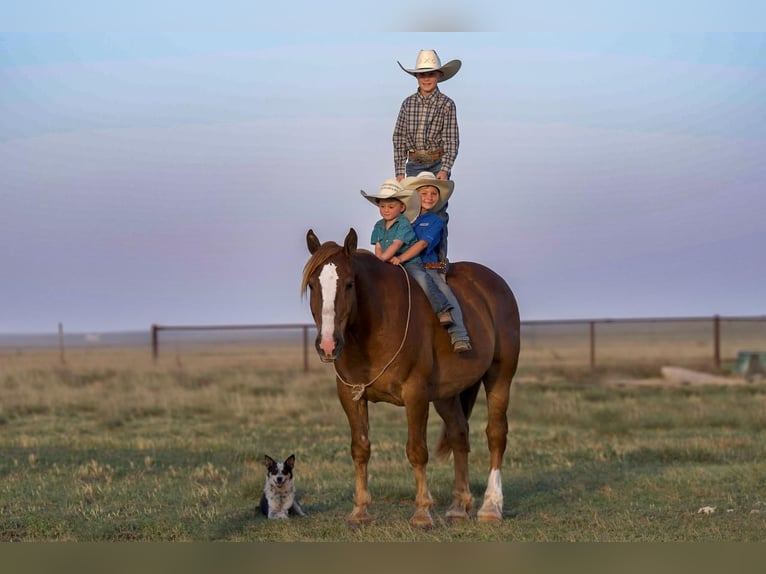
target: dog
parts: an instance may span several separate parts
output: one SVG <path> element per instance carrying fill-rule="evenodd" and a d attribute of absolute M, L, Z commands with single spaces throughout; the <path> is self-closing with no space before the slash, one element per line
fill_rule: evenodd
<path fill-rule="evenodd" d="M 271 519 L 286 519 L 290 515 L 307 516 L 295 498 L 295 486 L 293 476 L 293 470 L 296 456 L 292 454 L 282 464 L 265 454 L 264 462 L 267 469 L 267 474 L 262 495 L 259 504 L 261 513 Z"/>

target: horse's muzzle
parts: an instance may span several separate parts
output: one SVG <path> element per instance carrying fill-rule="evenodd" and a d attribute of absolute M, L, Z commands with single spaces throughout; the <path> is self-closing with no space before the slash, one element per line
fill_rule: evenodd
<path fill-rule="evenodd" d="M 335 337 L 324 339 L 323 340 L 320 334 L 315 341 L 315 347 L 321 361 L 325 363 L 329 363 L 335 361 L 338 357 L 344 345 L 344 340 L 340 337 Z"/>

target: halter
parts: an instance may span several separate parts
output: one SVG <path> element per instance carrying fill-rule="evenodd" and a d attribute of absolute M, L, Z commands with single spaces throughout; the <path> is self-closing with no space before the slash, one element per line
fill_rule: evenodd
<path fill-rule="evenodd" d="M 339 373 L 334 362 L 333 365 L 337 377 L 342 383 L 353 390 L 353 401 L 359 401 L 367 387 L 371 385 L 381 377 L 397 357 L 403 348 L 407 337 L 410 322 L 411 310 L 411 287 L 409 275 L 402 265 L 399 266 L 405 275 L 408 291 L 408 305 L 407 318 L 403 338 L 399 347 L 393 356 L 382 369 L 379 374 L 370 381 L 365 384 L 352 384 L 345 381 Z"/>

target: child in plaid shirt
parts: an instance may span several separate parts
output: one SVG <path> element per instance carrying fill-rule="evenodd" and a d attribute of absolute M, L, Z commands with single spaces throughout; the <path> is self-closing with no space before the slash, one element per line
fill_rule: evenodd
<path fill-rule="evenodd" d="M 438 83 L 448 80 L 456 74 L 461 66 L 461 60 L 451 60 L 442 66 L 438 54 L 433 50 L 421 50 L 418 55 L 415 69 L 408 69 L 397 62 L 404 71 L 418 79 L 418 91 L 404 99 L 394 129 L 393 140 L 395 175 L 398 182 L 406 176 L 411 177 L 428 170 L 441 180 L 449 180 L 459 147 L 459 135 L 455 102 L 438 90 Z M 438 213 L 444 224 L 442 238 L 439 245 L 439 261 L 447 264 L 447 226 L 449 219 L 446 203 Z"/>

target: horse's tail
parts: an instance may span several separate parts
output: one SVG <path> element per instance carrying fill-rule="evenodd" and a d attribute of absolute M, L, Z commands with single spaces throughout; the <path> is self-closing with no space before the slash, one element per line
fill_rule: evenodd
<path fill-rule="evenodd" d="M 459 396 L 462 410 L 466 420 L 468 422 L 474 406 L 481 386 L 481 380 L 472 386 L 462 391 Z M 438 459 L 443 460 L 448 459 L 452 451 L 452 448 L 447 438 L 446 425 L 442 422 L 441 430 L 435 450 L 435 454 Z"/>

